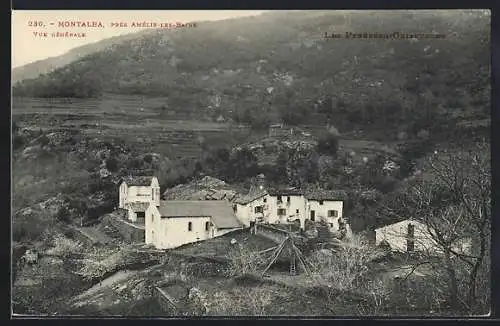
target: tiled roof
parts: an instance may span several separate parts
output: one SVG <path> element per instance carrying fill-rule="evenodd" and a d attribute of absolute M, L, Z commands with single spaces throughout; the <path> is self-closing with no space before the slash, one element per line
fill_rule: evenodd
<path fill-rule="evenodd" d="M 399 216 L 401 217 L 394 217 L 389 220 L 380 220 L 373 223 L 372 224 L 370 228 L 372 230 L 379 230 L 393 225 L 404 221 L 409 221 L 413 223 L 421 224 L 423 223 L 412 218 L 405 217 Z"/>
<path fill-rule="evenodd" d="M 305 197 L 309 200 L 323 200 L 327 201 L 328 200 L 346 200 L 347 198 L 347 194 L 345 191 L 337 190 L 319 190 L 313 189 L 315 190 L 309 190 L 305 192 Z"/>
<path fill-rule="evenodd" d="M 271 196 L 299 196 L 303 195 L 309 200 L 339 201 L 347 199 L 347 194 L 345 191 L 337 190 L 310 190 L 304 191 L 300 189 L 294 188 L 270 188 L 267 190 L 263 190 L 257 193 L 250 193 L 247 195 L 238 197 L 235 202 L 239 204 L 246 204 L 263 196 L 267 194 Z"/>
<path fill-rule="evenodd" d="M 150 186 L 154 177 L 152 176 L 130 176 L 122 178 L 122 181 L 126 182 L 127 186 Z"/>
<path fill-rule="evenodd" d="M 237 228 L 243 226 L 237 218 L 230 204 L 226 201 L 221 201 L 215 200 L 213 201 L 160 201 L 160 205 L 159 210 L 162 217 L 172 218 L 179 217 L 211 217 L 213 222 L 217 228 L 221 229 L 228 228 Z"/>
<path fill-rule="evenodd" d="M 244 195 L 237 197 L 234 201 L 235 203 L 244 205 L 249 203 L 253 201 L 266 195 L 267 193 L 267 191 L 263 191 L 263 192 L 251 194 Z"/>
<path fill-rule="evenodd" d="M 299 196 L 303 194 L 303 193 L 300 189 L 292 188 L 269 188 L 268 191 L 269 195 L 274 196 Z"/>

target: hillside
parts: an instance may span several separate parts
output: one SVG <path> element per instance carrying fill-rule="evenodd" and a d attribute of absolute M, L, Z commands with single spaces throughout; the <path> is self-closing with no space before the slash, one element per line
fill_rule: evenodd
<path fill-rule="evenodd" d="M 74 48 L 62 55 L 40 60 L 12 69 L 12 74 L 11 79 L 13 84 L 14 84 L 23 80 L 35 78 L 40 75 L 49 73 L 54 70 L 69 64 L 81 58 L 93 53 L 104 50 L 110 47 L 114 44 L 117 44 L 137 37 L 145 32 L 137 32 L 139 33 L 129 34 L 108 38 L 101 41 Z"/>
<path fill-rule="evenodd" d="M 203 23 L 188 29 L 151 31 L 114 44 L 35 79 L 25 80 L 14 87 L 14 95 L 33 97 L 94 97 L 104 93 L 120 93 L 165 96 L 168 100 L 165 106 L 179 108 L 202 115 L 222 115 L 260 128 L 275 120 L 283 120 L 290 124 L 328 122 L 335 124 L 341 132 L 361 129 L 367 133 L 376 130 L 376 137 L 393 139 L 401 131 L 415 135 L 424 127 L 432 132 L 446 132 L 462 120 L 471 121 L 489 118 L 490 74 L 489 15 L 483 11 L 460 11 L 453 13 L 437 11 L 373 12 L 275 12 L 253 17 Z M 323 39 L 324 32 L 347 32 L 402 33 L 419 32 L 444 34 L 446 38 L 396 39 Z"/>

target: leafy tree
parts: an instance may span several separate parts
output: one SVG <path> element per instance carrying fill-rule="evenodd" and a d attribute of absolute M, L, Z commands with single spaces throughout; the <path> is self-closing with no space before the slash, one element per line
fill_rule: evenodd
<path fill-rule="evenodd" d="M 70 213 L 66 207 L 61 207 L 58 211 L 56 217 L 57 220 L 60 221 L 66 222 L 70 222 L 71 219 L 70 214 Z"/>
<path fill-rule="evenodd" d="M 14 150 L 21 148 L 26 142 L 25 138 L 23 136 L 19 135 L 14 135 L 12 141 L 12 145 Z"/>
<path fill-rule="evenodd" d="M 38 139 L 39 144 L 43 147 L 43 146 L 47 146 L 50 142 L 49 138 L 44 134 Z"/>
<path fill-rule="evenodd" d="M 111 172 L 117 172 L 119 167 L 119 164 L 117 159 L 113 157 L 109 157 L 111 158 L 106 159 L 106 168 Z"/>
<path fill-rule="evenodd" d="M 338 136 L 335 135 L 331 133 L 326 133 L 320 137 L 318 141 L 317 148 L 317 153 L 322 154 L 334 156 L 336 155 L 339 148 L 339 141 Z"/>
<path fill-rule="evenodd" d="M 12 124 L 12 133 L 15 134 L 17 133 L 19 129 L 19 125 L 15 122 L 17 121 L 13 121 Z"/>

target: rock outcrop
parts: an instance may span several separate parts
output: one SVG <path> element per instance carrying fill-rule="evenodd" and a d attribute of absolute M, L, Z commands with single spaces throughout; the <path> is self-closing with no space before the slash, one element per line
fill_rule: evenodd
<path fill-rule="evenodd" d="M 182 184 L 166 190 L 163 195 L 166 200 L 226 200 L 233 201 L 239 193 L 224 181 L 208 176 L 206 176 L 201 179 L 187 184 Z"/>

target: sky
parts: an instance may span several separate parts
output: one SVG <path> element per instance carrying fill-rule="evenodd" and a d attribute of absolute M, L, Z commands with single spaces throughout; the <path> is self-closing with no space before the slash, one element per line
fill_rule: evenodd
<path fill-rule="evenodd" d="M 136 27 L 131 27 L 132 22 L 181 23 L 186 23 L 194 21 L 210 21 L 257 15 L 266 11 L 239 10 L 126 10 L 21 10 L 15 10 L 11 11 L 12 19 L 12 68 L 47 58 L 61 55 L 76 47 L 95 42 L 111 37 L 139 31 L 144 28 Z M 67 21 L 101 22 L 104 27 L 72 27 L 66 28 L 58 26 L 60 22 L 69 22 Z M 51 37 L 52 33 L 59 32 L 85 33 L 86 37 Z M 128 27 L 111 27 L 111 22 L 122 22 L 127 23 Z M 34 26 L 38 22 L 42 22 L 43 27 Z M 47 37 L 39 36 L 47 32 Z"/>

